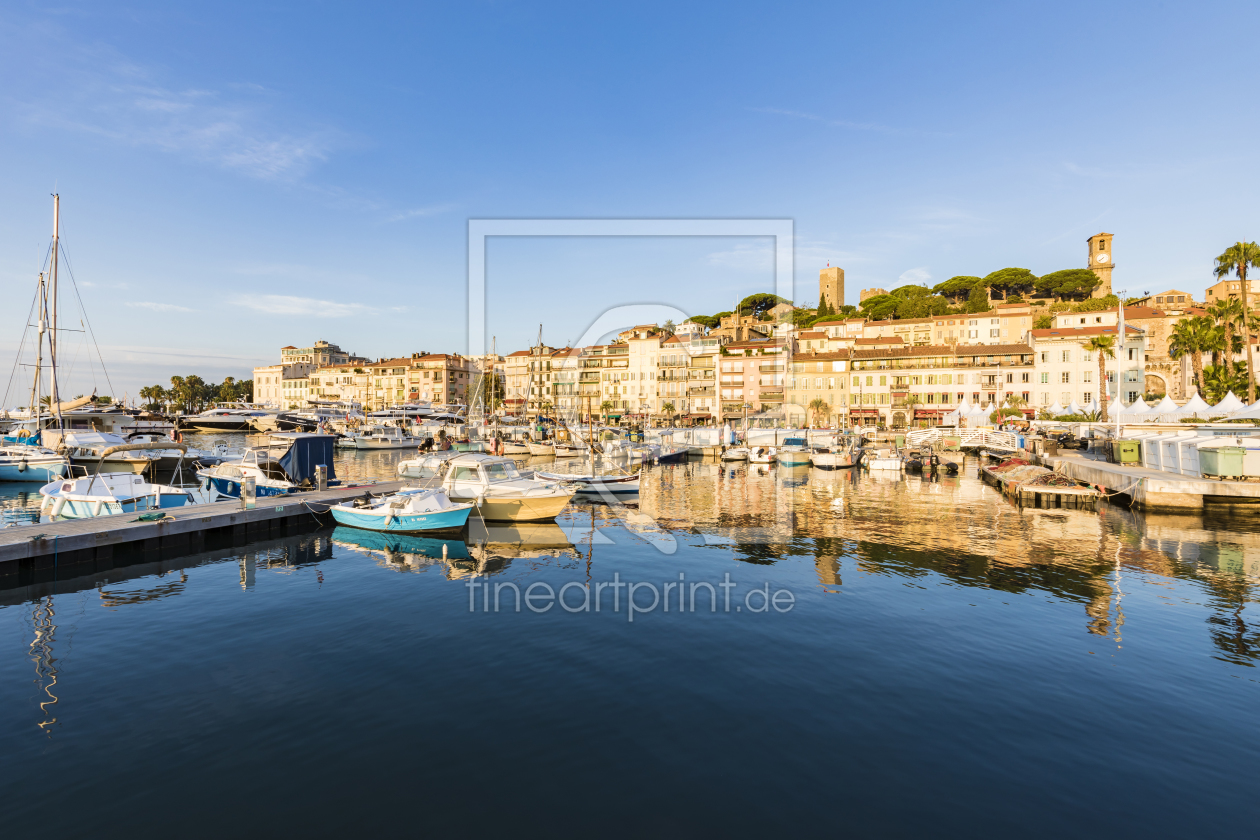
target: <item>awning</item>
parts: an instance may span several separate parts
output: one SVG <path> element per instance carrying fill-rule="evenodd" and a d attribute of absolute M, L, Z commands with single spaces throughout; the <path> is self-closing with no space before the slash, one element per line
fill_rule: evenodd
<path fill-rule="evenodd" d="M 850 414 L 864 414 L 877 415 L 880 413 L 880 409 L 876 408 L 850 408 Z"/>

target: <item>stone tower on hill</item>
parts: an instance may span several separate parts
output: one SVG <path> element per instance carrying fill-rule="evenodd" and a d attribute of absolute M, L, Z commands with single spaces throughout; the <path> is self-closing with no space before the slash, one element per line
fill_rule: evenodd
<path fill-rule="evenodd" d="M 836 310 L 845 304 L 844 275 L 844 269 L 837 267 L 829 267 L 820 271 L 819 287 L 820 291 L 820 304 L 824 297 L 832 310 Z"/>
<path fill-rule="evenodd" d="M 1089 251 L 1087 267 L 1095 273 L 1102 282 L 1093 292 L 1092 297 L 1098 298 L 1112 294 L 1112 270 L 1114 266 L 1114 255 L 1112 251 L 1113 243 L 1113 234 L 1107 233 L 1100 233 L 1088 238 Z"/>

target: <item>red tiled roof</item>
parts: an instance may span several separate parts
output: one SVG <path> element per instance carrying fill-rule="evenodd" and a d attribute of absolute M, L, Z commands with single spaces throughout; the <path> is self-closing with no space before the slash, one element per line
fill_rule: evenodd
<path fill-rule="evenodd" d="M 857 338 L 855 344 L 858 345 L 872 345 L 905 344 L 900 336 L 892 336 L 890 337 L 868 338 Z"/>
<path fill-rule="evenodd" d="M 798 334 L 798 338 L 802 340 L 808 340 L 823 339 L 827 338 L 827 333 L 824 331 L 811 331 Z"/>

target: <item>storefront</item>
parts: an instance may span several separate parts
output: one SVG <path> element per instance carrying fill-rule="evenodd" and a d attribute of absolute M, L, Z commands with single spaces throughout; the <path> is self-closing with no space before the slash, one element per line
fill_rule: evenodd
<path fill-rule="evenodd" d="M 924 408 L 916 407 L 914 410 L 914 425 L 919 428 L 929 428 L 942 425 L 946 414 L 950 413 L 953 409 L 945 408 Z"/>
<path fill-rule="evenodd" d="M 859 426 L 875 426 L 880 425 L 882 421 L 879 408 L 850 408 L 848 413 L 849 417 L 849 425 L 854 427 Z"/>

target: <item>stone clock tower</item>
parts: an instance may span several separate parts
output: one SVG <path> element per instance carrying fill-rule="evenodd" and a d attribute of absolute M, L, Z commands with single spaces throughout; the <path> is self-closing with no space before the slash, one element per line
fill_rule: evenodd
<path fill-rule="evenodd" d="M 1101 280 L 1101 284 L 1093 293 L 1092 297 L 1103 297 L 1112 294 L 1112 270 L 1114 266 L 1114 256 L 1112 250 L 1113 233 L 1100 233 L 1088 238 L 1089 251 L 1087 268 L 1093 271 Z"/>

